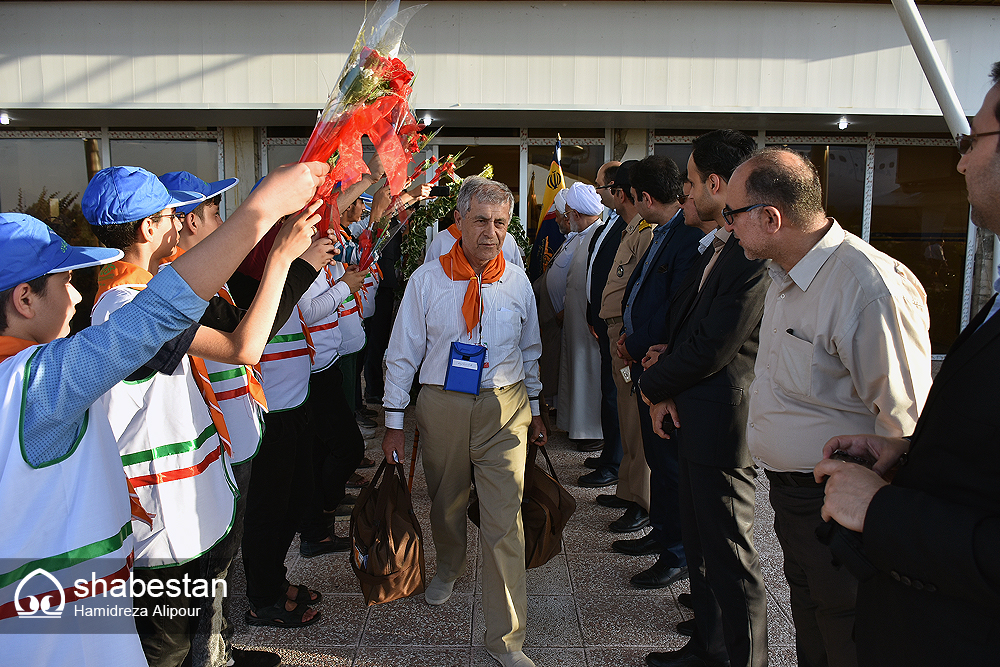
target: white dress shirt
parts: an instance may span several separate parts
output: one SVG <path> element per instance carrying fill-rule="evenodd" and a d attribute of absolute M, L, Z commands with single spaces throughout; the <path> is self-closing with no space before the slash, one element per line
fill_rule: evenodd
<path fill-rule="evenodd" d="M 395 320 L 387 352 L 387 366 L 383 404 L 386 409 L 386 428 L 402 429 L 403 412 L 410 400 L 409 391 L 418 367 L 420 384 L 443 386 L 452 342 L 481 344 L 487 347 L 487 366 L 483 370 L 481 388 L 502 388 L 524 380 L 534 416 L 539 414 L 537 397 L 541 391 L 538 364 L 541 348 L 537 311 L 531 285 L 522 269 L 509 264 L 500 280 L 481 286 L 482 319 L 469 335 L 461 309 L 469 281 L 454 281 L 446 275 L 439 260 L 419 267 L 410 278 Z"/>

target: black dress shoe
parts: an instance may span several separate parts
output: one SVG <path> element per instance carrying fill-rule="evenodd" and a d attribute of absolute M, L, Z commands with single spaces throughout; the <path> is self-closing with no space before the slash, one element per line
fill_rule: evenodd
<path fill-rule="evenodd" d="M 583 465 L 587 468 L 594 470 L 598 469 L 600 466 L 600 456 L 594 456 L 592 457 L 587 457 L 584 461 Z"/>
<path fill-rule="evenodd" d="M 300 555 L 305 558 L 311 558 L 328 553 L 349 551 L 351 548 L 351 539 L 348 537 L 339 537 L 335 535 L 331 535 L 330 541 L 322 541 L 316 542 L 300 539 Z"/>
<path fill-rule="evenodd" d="M 648 569 L 633 576 L 630 580 L 631 584 L 636 588 L 647 590 L 665 588 L 676 582 L 688 578 L 688 567 L 678 567 L 661 557 L 655 564 Z"/>
<path fill-rule="evenodd" d="M 695 619 L 688 619 L 677 624 L 676 627 L 678 634 L 689 637 L 693 636 L 696 630 L 696 623 Z"/>
<path fill-rule="evenodd" d="M 276 653 L 260 650 L 249 650 L 233 648 L 230 655 L 232 667 L 277 667 L 281 662 L 281 657 Z"/>
<path fill-rule="evenodd" d="M 619 540 L 612 542 L 611 547 L 613 551 L 627 555 L 636 556 L 660 554 L 662 550 L 660 543 L 650 535 L 648 534 L 637 539 Z"/>
<path fill-rule="evenodd" d="M 613 494 L 599 494 L 596 498 L 597 505 L 598 504 L 605 507 L 619 509 L 626 509 L 632 506 L 632 502 L 623 499 Z"/>
<path fill-rule="evenodd" d="M 578 452 L 594 452 L 603 450 L 604 441 L 601 439 L 571 439 L 571 441 L 576 447 Z"/>
<path fill-rule="evenodd" d="M 602 468 L 586 474 L 579 477 L 578 484 L 580 487 L 591 488 L 600 488 L 615 485 L 618 481 L 618 474 L 606 468 Z"/>
<path fill-rule="evenodd" d="M 677 601 L 680 605 L 692 610 L 694 609 L 693 604 L 692 597 L 692 593 L 681 593 L 677 595 Z"/>
<path fill-rule="evenodd" d="M 269 651 L 255 651 L 247 649 L 238 648 L 234 648 L 229 655 L 232 667 L 276 667 L 281 664 L 281 656 L 276 653 L 272 653 Z"/>
<path fill-rule="evenodd" d="M 641 506 L 635 504 L 625 511 L 623 516 L 609 525 L 609 531 L 616 533 L 628 533 L 637 531 L 649 525 L 649 515 Z"/>

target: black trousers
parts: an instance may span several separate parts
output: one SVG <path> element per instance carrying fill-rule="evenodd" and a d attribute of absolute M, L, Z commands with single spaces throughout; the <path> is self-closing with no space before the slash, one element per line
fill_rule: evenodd
<path fill-rule="evenodd" d="M 756 473 L 754 468 L 721 468 L 693 463 L 681 454 L 679 463 L 680 506 L 684 547 L 686 552 L 697 631 L 694 638 L 699 650 L 709 662 L 728 663 L 734 667 L 762 667 L 767 665 L 767 642 L 766 594 L 758 554 L 753 542 Z"/>
<path fill-rule="evenodd" d="M 234 627 L 230 619 L 230 595 L 222 595 L 221 589 L 217 589 L 214 596 L 203 598 L 191 651 L 194 667 L 209 666 L 224 664 L 229 660 Z M 248 460 L 231 468 L 240 494 L 237 500 L 233 525 L 228 535 L 200 558 L 200 576 L 206 580 L 225 579 L 227 593 L 231 592 L 235 579 L 230 576 L 232 563 L 240 547 L 244 532 L 244 524 L 253 460 Z"/>
<path fill-rule="evenodd" d="M 607 327 L 602 324 L 594 328 L 597 334 L 601 358 L 601 421 L 604 446 L 599 457 L 599 469 L 604 468 L 612 471 L 617 474 L 623 456 L 623 452 L 618 418 L 617 397 L 617 389 L 614 381 L 610 351 L 610 343 L 607 333 Z"/>
<path fill-rule="evenodd" d="M 854 667 L 859 663 L 853 636 L 858 581 L 846 568 L 833 566 L 829 547 L 819 542 L 815 529 L 822 523 L 821 510 L 824 500 L 824 486 L 798 487 L 781 484 L 769 473 L 770 487 L 769 499 L 774 510 L 774 529 L 784 555 L 784 572 L 790 587 L 790 599 L 796 635 L 796 651 L 799 667 Z"/>
<path fill-rule="evenodd" d="M 283 598 L 287 583 L 284 559 L 294 537 L 302 509 L 313 493 L 312 440 L 307 403 L 291 410 L 268 413 L 265 418 L 265 432 L 259 453 L 254 460 L 244 524 L 242 551 L 249 603 L 254 610 L 273 605 Z"/>
<path fill-rule="evenodd" d="M 173 596 L 163 594 L 154 596 L 146 594 L 134 597 L 133 608 L 144 610 L 144 614 L 135 616 L 136 630 L 149 667 L 178 667 L 183 664 L 191 649 L 191 639 L 198 622 L 198 610 L 202 603 L 201 599 L 183 595 Z M 200 559 L 195 559 L 187 563 L 154 569 L 134 568 L 132 576 L 144 583 L 143 590 L 148 590 L 149 582 L 183 581 L 184 577 L 195 579 L 200 577 Z M 159 590 L 167 590 L 165 583 Z"/>
<path fill-rule="evenodd" d="M 303 510 L 300 527 L 302 539 L 309 541 L 321 541 L 330 535 L 323 509 L 334 510 L 346 495 L 346 482 L 364 457 L 365 442 L 344 394 L 344 379 L 341 369 L 335 364 L 324 370 L 311 375 L 310 396 L 307 403 L 312 429 L 311 465 L 314 483 L 313 491 Z"/>
<path fill-rule="evenodd" d="M 394 288 L 380 284 L 375 296 L 375 313 L 365 321 L 365 327 L 368 351 L 365 362 L 364 369 L 366 386 L 365 397 L 367 402 L 381 404 L 385 389 L 384 383 L 383 359 L 388 345 L 393 324 L 393 312 L 395 300 L 395 293 Z"/>
<path fill-rule="evenodd" d="M 652 530 L 650 534 L 661 546 L 661 556 L 671 558 L 674 566 L 681 567 L 687 564 L 681 536 L 681 523 L 679 505 L 679 477 L 677 439 L 662 439 L 653 430 L 648 406 L 643 402 L 640 392 L 635 391 L 635 399 L 638 403 L 639 418 L 645 458 L 650 470 L 650 499 L 649 514 Z"/>

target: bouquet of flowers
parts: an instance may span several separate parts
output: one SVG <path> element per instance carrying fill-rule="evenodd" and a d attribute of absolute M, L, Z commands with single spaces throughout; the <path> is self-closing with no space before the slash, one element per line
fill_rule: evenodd
<path fill-rule="evenodd" d="M 378 221 L 371 221 L 369 228 L 362 233 L 360 241 L 362 252 L 359 268 L 364 270 L 379 259 L 382 249 L 407 225 L 411 211 L 402 207 L 401 194 L 393 196 L 385 212 Z M 438 165 L 433 176 L 426 184 L 433 186 L 438 183 L 443 176 L 448 175 L 453 181 L 456 177 L 454 171 L 464 165 L 467 161 L 458 161 L 461 153 L 455 156 L 451 155 L 439 163 L 435 157 L 430 157 L 417 167 L 404 185 L 403 192 L 434 165 Z M 390 232 L 389 227 L 390 221 L 394 216 L 398 217 L 401 224 Z"/>
<path fill-rule="evenodd" d="M 340 75 L 299 161 L 328 161 L 332 169 L 314 197 L 327 203 L 321 208 L 322 220 L 318 226 L 322 234 L 332 223 L 339 234 L 339 211 L 337 207 L 337 193 L 360 180 L 361 176 L 369 171 L 363 160 L 361 137 L 366 134 L 374 145 L 385 170 L 391 194 L 398 195 L 405 189 L 407 166 L 414 152 L 420 149 L 420 131 L 424 128 L 416 120 L 409 106 L 413 74 L 398 57 L 403 30 L 412 16 L 423 4 L 399 11 L 399 0 L 378 0 L 366 17 Z"/>

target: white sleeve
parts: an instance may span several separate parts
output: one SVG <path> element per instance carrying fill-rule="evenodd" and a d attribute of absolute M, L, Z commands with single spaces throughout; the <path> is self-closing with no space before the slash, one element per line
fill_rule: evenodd
<path fill-rule="evenodd" d="M 385 391 L 383 402 L 386 411 L 385 418 L 387 428 L 402 429 L 403 411 L 409 403 L 410 398 L 409 393 L 411 385 L 426 352 L 427 334 L 421 280 L 416 274 L 408 283 L 394 323 L 387 351 L 387 368 L 385 376 Z"/>

